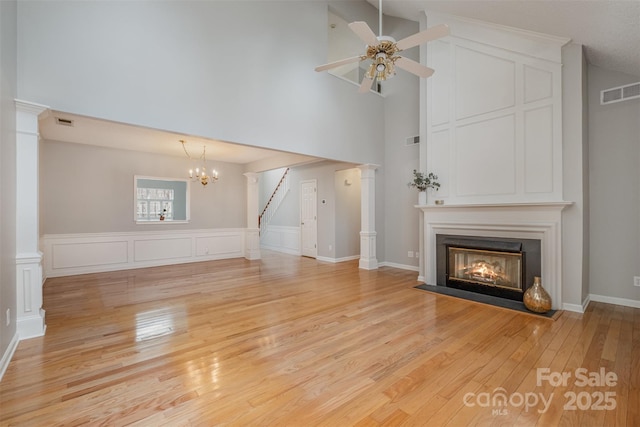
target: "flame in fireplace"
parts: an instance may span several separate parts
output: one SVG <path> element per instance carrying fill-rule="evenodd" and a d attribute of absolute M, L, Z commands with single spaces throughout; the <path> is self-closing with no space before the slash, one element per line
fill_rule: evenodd
<path fill-rule="evenodd" d="M 465 278 L 482 282 L 495 284 L 501 282 L 509 282 L 508 278 L 501 265 L 498 262 L 492 263 L 482 260 L 476 260 L 469 265 L 463 267 L 461 271 L 462 275 L 461 276 Z"/>

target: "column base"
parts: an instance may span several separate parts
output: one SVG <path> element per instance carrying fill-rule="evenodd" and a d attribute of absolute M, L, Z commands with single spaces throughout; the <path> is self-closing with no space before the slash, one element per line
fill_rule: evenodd
<path fill-rule="evenodd" d="M 376 258 L 370 258 L 368 259 L 360 258 L 359 263 L 359 268 L 362 269 L 369 270 L 373 270 L 378 269 L 378 262 Z"/>
<path fill-rule="evenodd" d="M 376 232 L 370 232 L 360 231 L 361 245 L 361 251 L 359 263 L 359 269 L 373 270 L 378 268 L 378 263 L 376 255 Z"/>
<path fill-rule="evenodd" d="M 245 259 L 250 260 L 256 260 L 261 259 L 260 245 L 259 236 L 259 229 L 246 229 L 245 236 L 245 248 L 244 255 Z"/>
<path fill-rule="evenodd" d="M 16 328 L 19 340 L 21 340 L 43 336 L 44 336 L 46 331 L 45 314 L 45 309 L 40 309 L 38 314 L 34 315 L 19 317 L 16 323 Z"/>
<path fill-rule="evenodd" d="M 43 282 L 42 277 L 42 253 L 38 252 L 32 253 L 21 253 L 16 255 L 16 282 L 17 298 L 16 331 L 20 340 L 36 337 L 44 335 L 46 330 L 45 317 L 45 311 L 42 307 L 43 296 L 42 291 Z"/>

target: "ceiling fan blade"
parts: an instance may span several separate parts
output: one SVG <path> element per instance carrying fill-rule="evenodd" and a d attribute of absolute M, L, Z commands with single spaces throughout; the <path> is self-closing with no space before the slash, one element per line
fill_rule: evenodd
<path fill-rule="evenodd" d="M 314 70 L 318 72 L 323 71 L 344 65 L 355 62 L 361 61 L 363 57 L 359 56 L 355 56 L 357 57 L 352 57 L 329 63 L 316 67 Z"/>
<path fill-rule="evenodd" d="M 401 40 L 396 43 L 396 47 L 400 50 L 405 50 L 423 43 L 440 38 L 447 36 L 450 33 L 449 28 L 446 24 L 440 24 L 420 32 Z"/>
<path fill-rule="evenodd" d="M 377 37 L 371 29 L 366 22 L 360 21 L 356 21 L 348 24 L 349 28 L 362 40 L 369 46 L 376 46 L 379 42 Z"/>
<path fill-rule="evenodd" d="M 399 57 L 395 62 L 396 66 L 418 76 L 422 78 L 426 78 L 431 76 L 434 72 L 434 70 L 419 63 L 410 59 L 403 57 Z"/>
<path fill-rule="evenodd" d="M 364 77 L 359 88 L 358 92 L 361 93 L 365 93 L 369 91 L 370 90 L 373 83 L 373 79 L 368 78 Z"/>

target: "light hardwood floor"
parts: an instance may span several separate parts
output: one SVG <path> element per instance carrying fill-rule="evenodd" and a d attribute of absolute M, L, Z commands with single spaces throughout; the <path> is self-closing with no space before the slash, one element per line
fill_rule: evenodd
<path fill-rule="evenodd" d="M 333 264 L 287 255 L 264 253 L 261 261 L 239 259 L 50 279 L 44 285 L 44 302 L 48 327 L 46 336 L 21 342 L 0 385 L 0 424 L 29 426 L 78 425 L 206 426 L 215 425 L 348 426 L 407 425 L 640 426 L 640 310 L 592 302 L 584 315 L 564 312 L 555 321 L 416 290 L 416 273 L 389 268 L 372 271 L 359 270 L 356 262 Z M 582 386 L 579 367 L 587 373 L 603 371 L 617 377 L 616 385 Z M 551 378 L 569 373 L 566 385 L 554 387 L 548 380 L 538 384 L 539 369 L 548 368 Z M 508 401 L 499 407 L 501 395 Z M 551 403 L 545 408 L 540 397 Z"/>

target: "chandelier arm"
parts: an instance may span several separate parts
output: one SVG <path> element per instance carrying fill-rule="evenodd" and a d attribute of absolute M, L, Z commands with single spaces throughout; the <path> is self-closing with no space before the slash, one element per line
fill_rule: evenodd
<path fill-rule="evenodd" d="M 181 143 L 184 151 L 185 153 L 188 158 L 188 159 L 192 160 L 191 156 L 189 154 L 186 149 L 185 145 L 185 141 L 184 140 L 180 140 Z"/>

